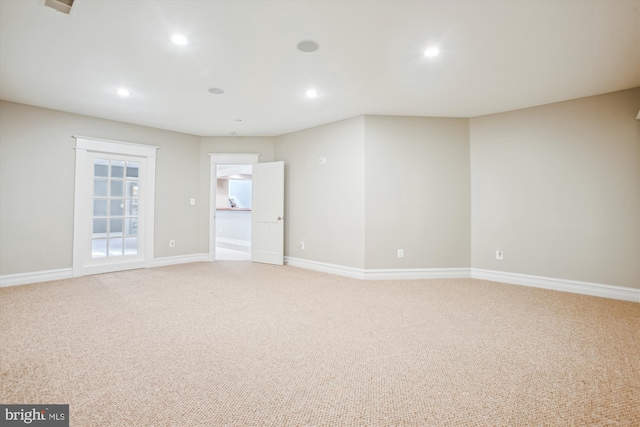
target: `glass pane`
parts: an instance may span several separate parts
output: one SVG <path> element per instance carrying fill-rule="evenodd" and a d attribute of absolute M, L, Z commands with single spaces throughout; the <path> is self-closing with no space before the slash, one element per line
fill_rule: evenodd
<path fill-rule="evenodd" d="M 95 179 L 94 182 L 94 197 L 107 197 L 107 188 L 108 181 L 103 179 Z"/>
<path fill-rule="evenodd" d="M 126 231 L 126 235 L 129 236 L 134 236 L 138 235 L 138 219 L 136 218 L 130 218 L 125 220 Z"/>
<path fill-rule="evenodd" d="M 122 161 L 112 161 L 111 170 L 111 177 L 114 178 L 123 178 L 124 176 L 124 162 Z"/>
<path fill-rule="evenodd" d="M 102 217 L 107 216 L 107 200 L 94 200 L 93 216 L 96 217 Z"/>
<path fill-rule="evenodd" d="M 125 250 L 124 248 L 125 255 L 133 255 L 137 254 L 138 241 L 138 237 L 128 237 L 126 238 L 125 239 Z"/>
<path fill-rule="evenodd" d="M 123 220 L 121 219 L 111 219 L 110 222 L 110 227 L 109 231 L 110 237 L 122 236 L 123 234 Z"/>
<path fill-rule="evenodd" d="M 98 237 L 107 237 L 107 220 L 105 219 L 94 219 L 93 222 L 93 236 L 91 236 L 95 238 Z"/>
<path fill-rule="evenodd" d="M 106 257 L 107 253 L 107 240 L 105 239 L 100 239 L 96 240 L 92 240 L 92 258 Z"/>
<path fill-rule="evenodd" d="M 123 239 L 121 238 L 110 238 L 109 241 L 109 256 L 121 256 L 123 253 Z"/>
<path fill-rule="evenodd" d="M 124 182 L 120 180 L 112 180 L 111 183 L 111 197 L 123 197 L 123 192 Z"/>
<path fill-rule="evenodd" d="M 127 162 L 126 172 L 126 176 L 132 178 L 137 178 L 139 175 L 139 163 L 135 162 Z"/>
<path fill-rule="evenodd" d="M 127 188 L 126 197 L 131 198 L 135 198 L 139 197 L 139 185 L 138 181 L 127 181 Z"/>
<path fill-rule="evenodd" d="M 94 176 L 99 177 L 107 177 L 108 175 L 108 169 L 109 161 L 107 160 L 99 159 L 95 159 L 94 162 Z"/>
<path fill-rule="evenodd" d="M 117 199 L 113 200 L 110 200 L 110 216 L 114 217 L 115 216 L 123 216 L 124 208 L 124 199 Z"/>
<path fill-rule="evenodd" d="M 137 199 L 132 199 L 134 200 L 127 200 L 126 203 L 126 216 L 131 217 L 138 216 L 139 203 Z"/>

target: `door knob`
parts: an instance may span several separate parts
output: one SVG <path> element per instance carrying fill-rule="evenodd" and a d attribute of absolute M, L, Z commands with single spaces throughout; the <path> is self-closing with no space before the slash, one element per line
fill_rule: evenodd
<path fill-rule="evenodd" d="M 281 220 L 282 220 L 282 217 L 280 216 L 276 219 Z"/>

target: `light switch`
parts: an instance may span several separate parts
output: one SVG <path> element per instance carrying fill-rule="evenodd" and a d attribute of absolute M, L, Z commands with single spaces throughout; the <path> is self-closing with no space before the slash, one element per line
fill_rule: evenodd
<path fill-rule="evenodd" d="M 191 198 L 190 201 L 190 205 L 195 205 L 196 203 L 195 198 Z"/>
<path fill-rule="evenodd" d="M 320 157 L 318 163 L 319 165 L 323 165 L 327 163 L 327 161 L 326 157 Z"/>

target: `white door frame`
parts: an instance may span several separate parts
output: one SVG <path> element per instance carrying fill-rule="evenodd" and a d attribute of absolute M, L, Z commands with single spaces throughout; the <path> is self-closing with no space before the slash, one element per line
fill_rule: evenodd
<path fill-rule="evenodd" d="M 217 165 L 250 165 L 258 163 L 260 154 L 216 153 L 209 153 L 210 159 L 210 182 L 209 195 L 210 199 L 209 208 L 209 226 L 210 230 L 209 237 L 209 253 L 208 257 L 209 261 L 215 261 L 216 241 L 216 198 L 217 176 Z"/>
<path fill-rule="evenodd" d="M 79 136 L 73 136 L 76 140 L 75 192 L 74 199 L 73 273 L 74 278 L 88 274 L 95 274 L 132 268 L 153 267 L 154 253 L 154 222 L 155 188 L 156 146 L 138 144 Z M 144 260 L 131 263 L 114 261 L 114 263 L 97 266 L 85 266 L 86 253 L 91 249 L 91 204 L 87 202 L 83 196 L 92 193 L 93 180 L 88 178 L 87 168 L 91 167 L 88 162 L 93 153 L 99 153 L 120 156 L 138 157 L 145 161 L 144 217 L 143 218 Z"/>

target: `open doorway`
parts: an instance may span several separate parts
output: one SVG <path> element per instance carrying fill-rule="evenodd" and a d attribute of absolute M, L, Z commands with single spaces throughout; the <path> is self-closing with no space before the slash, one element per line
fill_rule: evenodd
<path fill-rule="evenodd" d="M 216 174 L 215 205 L 216 209 L 215 218 L 215 259 L 228 261 L 235 260 L 251 260 L 251 235 L 252 213 L 252 165 L 217 165 Z"/>

